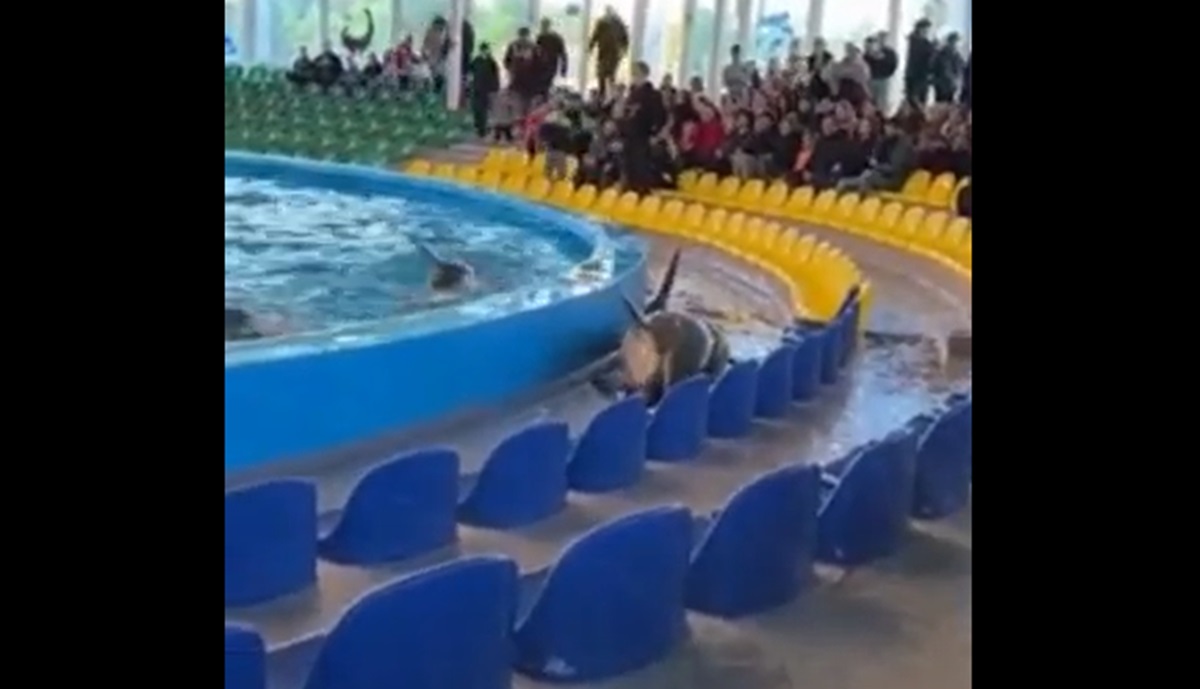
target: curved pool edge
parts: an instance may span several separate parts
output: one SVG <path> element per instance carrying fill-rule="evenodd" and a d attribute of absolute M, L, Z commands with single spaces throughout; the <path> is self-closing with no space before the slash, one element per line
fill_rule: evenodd
<path fill-rule="evenodd" d="M 497 404 L 570 375 L 612 353 L 629 321 L 623 296 L 645 292 L 646 268 L 644 247 L 640 245 L 630 264 L 592 290 L 515 313 L 420 334 L 383 332 L 377 340 L 292 354 L 285 357 L 227 363 L 225 374 L 226 474 L 324 452 L 336 452 L 340 447 L 430 423 L 443 416 Z M 374 187 L 401 179 L 406 185 L 436 188 L 442 193 L 483 198 L 526 213 L 533 223 L 552 219 L 557 227 L 575 231 L 580 237 L 607 237 L 599 226 L 571 215 L 498 194 L 478 191 L 467 186 L 363 167 L 227 152 L 225 158 L 358 177 L 362 185 Z"/>

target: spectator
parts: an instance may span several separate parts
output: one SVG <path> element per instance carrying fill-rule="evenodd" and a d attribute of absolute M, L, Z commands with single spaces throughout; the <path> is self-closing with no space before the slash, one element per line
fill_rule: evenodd
<path fill-rule="evenodd" d="M 606 96 L 614 83 L 618 66 L 629 49 L 629 35 L 625 24 L 611 5 L 605 8 L 604 15 L 597 23 L 589 42 L 589 50 L 595 50 L 597 55 L 597 75 L 601 96 Z"/>
<path fill-rule="evenodd" d="M 861 107 L 868 97 L 868 92 L 870 81 L 870 70 L 862 56 L 859 47 L 852 43 L 846 42 L 844 57 L 829 67 L 829 79 L 838 98 L 848 102 L 856 107 Z"/>
<path fill-rule="evenodd" d="M 493 99 L 500 89 L 499 67 L 491 53 L 489 44 L 485 42 L 479 46 L 479 53 L 473 59 L 469 65 L 469 72 L 471 83 L 471 109 L 476 133 L 481 138 L 486 137 L 488 128 L 488 117 Z"/>
<path fill-rule="evenodd" d="M 382 77 L 384 71 L 384 67 L 376 53 L 372 52 L 367 55 L 367 62 L 362 71 L 363 77 L 369 81 L 374 81 Z"/>
<path fill-rule="evenodd" d="M 894 118 L 886 121 L 884 134 L 871 159 L 869 169 L 858 177 L 843 179 L 838 188 L 861 191 L 897 191 L 915 168 L 915 152 L 908 134 L 903 130 L 899 121 Z"/>
<path fill-rule="evenodd" d="M 963 71 L 962 86 L 959 98 L 960 102 L 969 108 L 971 105 L 971 58 L 974 53 L 970 53 L 967 58 L 966 64 Z"/>
<path fill-rule="evenodd" d="M 891 81 L 898 68 L 898 56 L 894 50 L 886 44 L 887 36 L 886 32 L 881 32 L 875 36 L 868 38 L 866 42 L 866 53 L 864 57 L 869 69 L 870 77 L 869 89 L 871 98 L 879 109 L 885 113 L 889 111 L 888 103 Z"/>
<path fill-rule="evenodd" d="M 327 89 L 339 81 L 344 71 L 344 66 L 342 60 L 333 50 L 329 41 L 324 41 L 323 50 L 313 61 L 314 73 L 314 82 Z"/>
<path fill-rule="evenodd" d="M 492 100 L 489 116 L 489 124 L 492 130 L 494 143 L 511 143 L 515 142 L 514 127 L 520 118 L 521 105 L 519 96 L 509 87 L 501 89 Z"/>
<path fill-rule="evenodd" d="M 928 101 L 933 69 L 933 63 L 936 49 L 929 35 L 931 24 L 928 19 L 920 19 L 915 23 L 913 31 L 909 36 L 905 68 L 904 85 L 904 92 L 906 100 L 923 107 Z"/>
<path fill-rule="evenodd" d="M 447 21 L 440 15 L 434 17 L 430 24 L 423 39 L 421 52 L 423 61 L 427 67 L 435 89 L 440 90 L 444 84 L 446 59 L 450 40 Z"/>
<path fill-rule="evenodd" d="M 313 61 L 309 56 L 305 46 L 299 47 L 299 53 L 290 70 L 285 75 L 288 81 L 296 85 L 301 86 L 311 83 L 316 79 L 316 67 Z"/>
<path fill-rule="evenodd" d="M 627 188 L 642 194 L 656 186 L 651 157 L 651 141 L 666 124 L 666 112 L 661 95 L 650 80 L 650 72 L 647 63 L 639 62 L 633 68 L 633 84 L 628 97 L 629 114 L 626 118 L 626 127 L 623 145 L 625 169 L 624 181 Z"/>
<path fill-rule="evenodd" d="M 949 33 L 943 46 L 937 49 L 932 64 L 932 82 L 935 101 L 939 103 L 952 103 L 961 85 L 965 68 L 965 61 L 959 49 L 960 37 L 958 33 Z"/>
<path fill-rule="evenodd" d="M 518 30 L 516 39 L 506 49 L 503 63 L 509 77 L 509 85 L 520 99 L 523 111 L 528 111 L 534 98 L 540 91 L 540 78 L 535 44 L 530 39 L 529 28 L 522 27 Z"/>
<path fill-rule="evenodd" d="M 833 84 L 829 81 L 828 68 L 833 64 L 833 55 L 827 50 L 825 41 L 821 38 L 815 38 L 813 53 L 807 58 L 806 65 L 808 74 L 810 79 L 808 89 L 809 96 L 815 100 L 819 100 L 831 97 L 833 93 Z"/>
<path fill-rule="evenodd" d="M 722 74 L 722 82 L 726 91 L 736 104 L 743 105 L 749 105 L 748 92 L 751 85 L 752 66 L 742 61 L 740 46 L 735 44 L 730 48 L 730 62 L 725 67 Z"/>
<path fill-rule="evenodd" d="M 539 75 L 539 92 L 543 95 L 549 95 L 556 77 L 565 77 L 568 69 L 568 59 L 565 44 L 560 34 L 553 30 L 551 19 L 543 18 L 540 25 L 540 32 L 536 40 L 536 51 Z"/>

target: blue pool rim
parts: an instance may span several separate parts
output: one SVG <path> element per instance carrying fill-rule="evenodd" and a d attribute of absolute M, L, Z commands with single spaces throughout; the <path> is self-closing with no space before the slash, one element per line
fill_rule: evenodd
<path fill-rule="evenodd" d="M 227 355 L 225 378 L 225 468 L 227 473 L 331 451 L 353 443 L 427 424 L 449 415 L 498 404 L 576 372 L 612 352 L 630 321 L 623 296 L 644 294 L 646 281 L 645 251 L 642 247 L 631 264 L 592 290 L 506 316 L 425 332 L 381 331 L 373 337 L 341 343 L 318 343 L 285 356 L 233 360 Z M 293 168 L 298 174 L 335 175 L 361 182 L 361 190 L 376 194 L 400 194 L 417 188 L 435 190 L 439 196 L 458 195 L 473 201 L 521 209 L 541 231 L 555 227 L 597 244 L 604 239 L 603 229 L 582 218 L 534 204 L 457 184 L 363 167 L 227 152 L 227 164 Z"/>

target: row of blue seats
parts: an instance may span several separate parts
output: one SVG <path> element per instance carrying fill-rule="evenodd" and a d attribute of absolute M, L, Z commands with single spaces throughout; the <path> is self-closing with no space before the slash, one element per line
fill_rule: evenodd
<path fill-rule="evenodd" d="M 508 689 L 513 670 L 550 682 L 598 681 L 632 671 L 662 659 L 687 637 L 686 610 L 730 618 L 762 612 L 791 602 L 811 584 L 816 560 L 856 567 L 892 555 L 901 547 L 910 516 L 941 516 L 965 506 L 969 494 L 971 399 L 953 395 L 944 410 L 914 418 L 906 426 L 823 467 L 797 464 L 776 469 L 745 484 L 713 515 L 693 516 L 686 507 L 667 504 L 603 523 L 567 547 L 550 569 L 521 576 L 514 561 L 498 556 L 464 558 L 385 584 L 354 603 L 328 635 L 310 644 L 288 670 L 300 679 L 284 685 L 311 689 L 369 689 L 392 686 L 420 689 Z M 268 659 L 262 639 L 251 629 L 226 625 L 226 689 L 264 689 Z"/>
<path fill-rule="evenodd" d="M 431 448 L 396 457 L 375 467 L 360 479 L 340 514 L 323 516 L 337 523 L 319 536 L 316 487 L 308 480 L 278 480 L 227 493 L 225 501 L 225 605 L 230 608 L 259 604 L 305 589 L 315 583 L 317 557 L 347 565 L 371 565 L 408 559 L 445 547 L 456 541 L 458 522 L 493 529 L 519 528 L 547 518 L 565 508 L 568 491 L 597 493 L 629 488 L 640 479 L 647 459 L 676 463 L 698 457 L 707 437 L 738 438 L 750 434 L 755 417 L 781 418 L 792 402 L 814 399 L 822 383 L 837 383 L 840 368 L 848 364 L 856 342 L 857 303 L 852 301 L 830 325 L 795 333 L 760 364 L 752 360 L 732 365 L 714 385 L 702 375 L 673 386 L 652 413 L 638 394 L 617 402 L 599 412 L 576 442 L 572 442 L 567 425 L 559 421 L 538 423 L 514 433 L 495 448 L 478 475 L 459 481 L 459 456 L 451 449 Z"/>

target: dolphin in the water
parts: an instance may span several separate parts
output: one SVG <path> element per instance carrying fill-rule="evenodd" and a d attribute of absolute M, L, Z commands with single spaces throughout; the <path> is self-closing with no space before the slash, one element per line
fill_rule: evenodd
<path fill-rule="evenodd" d="M 672 385 L 700 373 L 715 377 L 721 374 L 731 362 L 728 340 L 720 328 L 708 320 L 691 314 L 668 310 L 667 305 L 675 282 L 681 251 L 676 249 L 657 294 L 642 309 L 625 297 L 624 302 L 634 321 L 623 337 L 619 354 L 624 385 L 628 391 L 643 393 L 649 405 L 655 405 Z"/>
<path fill-rule="evenodd" d="M 474 274 L 474 269 L 464 261 L 444 259 L 426 245 L 418 242 L 416 246 L 433 264 L 429 278 L 429 286 L 435 290 L 452 290 L 467 286 Z"/>
<path fill-rule="evenodd" d="M 225 341 L 257 339 L 265 336 L 255 325 L 253 316 L 247 311 L 243 309 L 226 305 L 225 310 Z"/>

